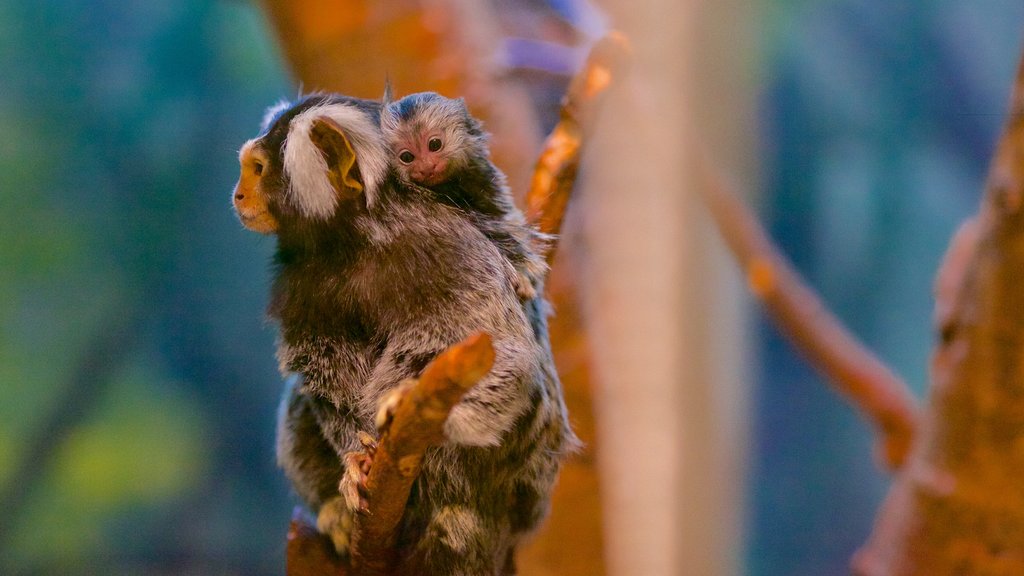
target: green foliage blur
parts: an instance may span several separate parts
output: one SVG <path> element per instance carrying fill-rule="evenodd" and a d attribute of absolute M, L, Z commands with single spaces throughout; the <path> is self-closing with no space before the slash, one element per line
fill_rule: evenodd
<path fill-rule="evenodd" d="M 0 574 L 280 574 L 290 499 L 273 459 L 274 414 L 280 383 L 272 356 L 274 332 L 263 321 L 270 242 L 242 230 L 230 208 L 230 192 L 237 174 L 237 147 L 254 134 L 265 105 L 294 92 L 258 7 L 246 2 L 210 1 L 142 2 L 0 1 L 0 337 Z"/>

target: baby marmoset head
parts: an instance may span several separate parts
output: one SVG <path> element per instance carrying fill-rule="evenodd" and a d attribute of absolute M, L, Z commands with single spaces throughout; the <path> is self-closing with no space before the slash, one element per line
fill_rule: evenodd
<path fill-rule="evenodd" d="M 394 102 L 387 102 L 381 116 L 381 128 L 393 154 L 393 164 L 403 180 L 424 186 L 433 186 L 443 183 L 474 160 L 488 157 L 487 138 L 479 122 L 470 115 L 463 99 L 452 99 L 433 92 L 410 94 Z"/>

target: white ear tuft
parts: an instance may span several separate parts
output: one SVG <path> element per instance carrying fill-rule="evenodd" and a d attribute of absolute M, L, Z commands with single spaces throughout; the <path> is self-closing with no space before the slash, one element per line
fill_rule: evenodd
<path fill-rule="evenodd" d="M 283 159 L 284 169 L 290 179 L 289 194 L 290 200 L 302 215 L 309 218 L 326 219 L 333 214 L 337 202 L 336 193 L 328 177 L 328 166 L 321 152 L 312 141 L 311 136 L 313 117 L 301 115 L 292 120 L 283 151 Z"/>
<path fill-rule="evenodd" d="M 282 99 L 266 110 L 261 122 L 260 134 L 266 132 L 273 120 L 283 111 L 289 108 L 292 104 L 286 100 Z"/>
<path fill-rule="evenodd" d="M 388 168 L 388 157 L 385 144 L 380 130 L 369 114 L 354 106 L 342 103 L 315 106 L 299 114 L 292 120 L 283 151 L 284 169 L 291 181 L 289 192 L 292 201 L 297 209 L 306 217 L 325 219 L 332 215 L 337 204 L 336 193 L 328 178 L 328 167 L 323 156 L 311 139 L 312 125 L 317 118 L 326 117 L 337 123 L 344 131 L 353 148 L 362 178 L 367 205 L 373 204 L 379 187 L 386 176 Z"/>
<path fill-rule="evenodd" d="M 391 136 L 399 130 L 401 123 L 400 119 L 395 109 L 395 103 L 391 103 L 384 106 L 381 111 L 381 119 L 380 121 L 382 130 L 386 136 Z"/>

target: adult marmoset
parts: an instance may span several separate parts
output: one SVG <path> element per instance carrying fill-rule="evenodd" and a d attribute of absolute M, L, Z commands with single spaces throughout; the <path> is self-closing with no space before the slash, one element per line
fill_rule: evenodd
<path fill-rule="evenodd" d="M 425 454 L 421 475 L 414 484 L 399 533 L 400 574 L 513 574 L 512 554 L 517 541 L 543 519 L 561 460 L 577 443 L 569 425 L 548 342 L 544 303 L 539 296 L 523 303 L 516 292 L 515 269 L 463 209 L 438 201 L 436 194 L 397 176 L 380 125 L 382 103 L 319 93 L 269 110 L 259 135 L 240 149 L 241 175 L 232 199 L 240 220 L 248 229 L 278 236 L 269 314 L 280 326 L 277 356 L 288 383 L 279 414 L 277 458 L 299 496 L 318 515 L 318 526 L 344 553 L 352 514 L 360 505 L 357 491 L 351 489 L 365 463 L 362 438 L 375 432 L 374 419 L 380 400 L 407 378 L 415 378 L 438 353 L 478 330 L 491 334 L 496 354 L 493 368 L 453 409 L 445 425 L 445 442 Z"/>
<path fill-rule="evenodd" d="M 393 155 L 392 161 L 402 181 L 431 189 L 441 201 L 465 210 L 471 219 L 514 265 L 518 273 L 517 291 L 523 299 L 531 299 L 536 295 L 540 280 L 546 271 L 546 263 L 535 251 L 547 241 L 544 235 L 527 225 L 522 214 L 515 206 L 504 175 L 491 161 L 487 143 L 487 136 L 478 120 L 471 116 L 463 100 L 447 98 L 432 92 L 412 94 L 390 103 L 390 88 L 385 97 L 385 106 L 382 116 L 382 128 Z"/>

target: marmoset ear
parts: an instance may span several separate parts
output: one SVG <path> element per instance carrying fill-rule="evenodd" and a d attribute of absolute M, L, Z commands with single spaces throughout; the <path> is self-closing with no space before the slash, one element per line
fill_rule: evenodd
<path fill-rule="evenodd" d="M 313 143 L 320 151 L 326 161 L 328 178 L 338 198 L 345 198 L 360 194 L 364 191 L 364 186 L 359 172 L 357 155 L 344 130 L 339 124 L 330 118 L 322 117 L 314 120 L 310 133 L 310 137 Z"/>
<path fill-rule="evenodd" d="M 377 119 L 370 110 L 345 103 L 338 103 L 310 107 L 290 120 L 288 135 L 283 148 L 284 171 L 289 179 L 289 202 L 304 218 L 327 219 L 333 215 L 340 199 L 362 193 L 368 207 L 373 206 L 378 188 L 385 180 L 391 162 Z"/>

